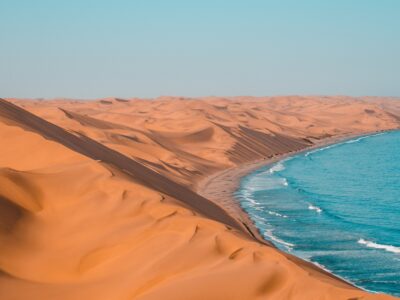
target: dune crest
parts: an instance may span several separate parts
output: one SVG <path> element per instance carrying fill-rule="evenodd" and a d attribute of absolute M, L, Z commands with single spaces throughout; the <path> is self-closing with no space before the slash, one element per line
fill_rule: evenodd
<path fill-rule="evenodd" d="M 249 97 L 193 99 L 165 97 L 153 100 L 107 98 L 96 101 L 0 99 L 0 138 L 5 141 L 0 149 L 0 299 L 266 299 L 389 299 L 393 297 L 364 292 L 297 258 L 281 252 L 260 237 L 247 219 L 216 199 L 207 199 L 196 192 L 200 182 L 212 174 L 256 160 L 268 159 L 277 155 L 297 151 L 330 138 L 400 128 L 399 101 L 379 98 L 319 97 L 287 97 L 255 98 Z"/>

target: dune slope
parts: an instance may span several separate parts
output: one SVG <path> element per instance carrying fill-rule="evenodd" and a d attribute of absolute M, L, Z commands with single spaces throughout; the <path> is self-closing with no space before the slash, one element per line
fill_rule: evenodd
<path fill-rule="evenodd" d="M 41 101 L 10 99 L 0 101 L 0 188 L 0 299 L 322 299 L 389 299 L 390 296 L 367 294 L 315 267 L 259 241 L 253 232 L 236 216 L 227 213 L 225 208 L 197 194 L 194 190 L 200 180 L 218 171 L 247 162 L 301 149 L 327 137 L 399 128 L 397 106 L 385 99 L 311 98 L 285 98 L 185 99 L 163 98 L 148 102 L 143 100 L 105 99 L 90 102 L 69 100 Z"/>

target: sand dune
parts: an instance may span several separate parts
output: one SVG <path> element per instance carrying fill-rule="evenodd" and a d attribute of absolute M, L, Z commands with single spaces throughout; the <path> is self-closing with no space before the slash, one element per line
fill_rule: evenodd
<path fill-rule="evenodd" d="M 229 204 L 200 196 L 196 191 L 200 182 L 212 174 L 256 160 L 268 159 L 277 155 L 300 150 L 329 138 L 399 128 L 399 102 L 391 99 L 334 97 L 213 98 L 195 99 L 165 97 L 151 100 L 106 98 L 97 101 L 57 100 L 30 100 L 12 99 L 0 100 L 0 137 L 3 142 L 0 152 L 0 299 L 336 299 L 389 299 L 389 296 L 369 294 L 353 287 L 310 264 L 281 252 L 261 239 L 246 217 L 229 209 Z"/>

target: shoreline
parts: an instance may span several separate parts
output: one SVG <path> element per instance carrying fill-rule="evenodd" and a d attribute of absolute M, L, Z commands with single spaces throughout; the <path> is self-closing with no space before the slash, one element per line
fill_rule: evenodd
<path fill-rule="evenodd" d="M 348 140 L 369 136 L 376 134 L 400 130 L 398 129 L 392 129 L 390 130 L 381 130 L 364 133 L 347 134 L 325 138 L 310 146 L 297 151 L 292 151 L 285 153 L 276 155 L 270 158 L 259 159 L 213 173 L 196 183 L 194 191 L 200 195 L 214 202 L 221 207 L 234 218 L 244 225 L 257 240 L 275 247 L 273 243 L 264 239 L 258 229 L 250 218 L 248 214 L 244 211 L 235 197 L 234 194 L 240 186 L 241 179 L 256 170 L 270 165 L 292 156 L 298 155 L 305 152 L 344 142 Z"/>
<path fill-rule="evenodd" d="M 274 243 L 265 239 L 260 231 L 250 217 L 250 215 L 241 207 L 240 202 L 236 199 L 234 194 L 240 186 L 242 178 L 261 168 L 266 167 L 292 156 L 300 155 L 302 153 L 321 148 L 336 144 L 340 144 L 347 141 L 358 138 L 376 135 L 376 134 L 390 132 L 399 130 L 399 127 L 394 129 L 373 131 L 372 132 L 348 134 L 330 137 L 323 139 L 310 146 L 297 151 L 293 151 L 277 155 L 270 158 L 252 161 L 214 173 L 204 178 L 196 184 L 195 191 L 204 197 L 214 202 L 223 208 L 226 212 L 245 226 L 254 239 L 263 244 L 273 247 L 286 256 L 287 258 L 304 267 L 316 270 L 332 278 L 332 277 L 346 284 L 358 289 L 365 290 L 342 278 L 336 275 L 330 271 L 300 257 L 285 252 L 276 247 Z"/>
<path fill-rule="evenodd" d="M 247 181 L 242 177 L 258 168 L 249 178 L 276 166 L 279 160 L 291 155 L 301 160 L 308 150 L 346 139 L 384 129 L 400 128 L 400 117 L 390 115 L 391 106 L 383 111 L 378 104 L 370 104 L 345 96 L 330 100 L 323 98 L 238 98 L 233 102 L 229 99 L 163 99 L 147 102 L 137 100 L 121 102 L 115 99 L 78 103 L 72 100 L 48 101 L 0 100 L 0 135 L 6 142 L 1 153 L 0 200 L 0 236 L 5 242 L 1 250 L 4 272 L 14 276 L 0 276 L 0 292 L 16 299 L 70 300 L 80 298 L 107 300 L 115 298 L 166 299 L 294 299 L 335 299 L 394 300 L 390 295 L 368 293 L 308 261 L 292 255 L 301 249 L 296 246 L 288 253 L 270 238 L 268 234 L 239 196 Z M 397 132 L 355 143 L 362 154 L 373 148 L 376 158 L 392 151 L 397 163 Z M 311 238 L 302 241 L 305 246 L 321 239 L 320 227 L 311 225 L 324 219 L 315 217 L 301 231 Z M 373 162 L 365 165 L 361 159 L 350 171 L 357 171 L 364 164 L 370 178 L 395 165 L 389 156 L 382 168 L 373 169 Z M 342 144 L 336 147 L 346 161 L 336 155 L 334 161 L 343 161 L 333 171 L 342 171 L 354 152 Z M 381 267 L 369 268 L 353 260 L 347 265 L 362 275 L 371 270 L 379 272 Z M 195 192 L 196 188 L 214 195 L 212 201 Z M 369 212 L 360 200 L 352 211 Z M 397 261 L 389 261 L 387 267 L 396 274 Z M 396 280 L 392 283 L 383 291 L 396 291 Z M 354 248 L 375 251 L 370 247 L 352 244 Z M 383 195 L 370 185 L 370 195 Z M 373 290 L 381 287 L 369 282 L 366 287 Z M 374 259 L 374 252 L 358 252 Z M 331 267 L 327 260 L 310 258 Z M 385 253 L 376 260 L 385 265 Z M 390 209 L 388 216 L 396 222 L 396 216 Z M 266 214 L 265 221 L 270 224 L 272 216 Z M 369 242 L 376 236 L 363 235 Z M 371 217 L 364 213 L 364 218 L 370 224 Z M 300 211 L 313 217 L 315 212 Z M 309 165 L 306 174 L 315 172 Z M 269 206 L 268 198 L 260 208 Z M 360 277 L 349 276 L 357 283 Z M 392 107 L 400 110 L 400 102 Z M 357 233 L 348 237 L 359 238 Z"/>

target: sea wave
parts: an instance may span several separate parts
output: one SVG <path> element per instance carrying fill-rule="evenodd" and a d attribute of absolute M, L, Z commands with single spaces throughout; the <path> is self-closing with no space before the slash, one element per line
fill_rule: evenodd
<path fill-rule="evenodd" d="M 310 151 L 306 153 L 305 154 L 306 158 L 307 157 L 312 154 L 325 150 L 332 148 L 338 145 L 339 144 L 334 144 L 324 147 L 315 149 Z"/>
<path fill-rule="evenodd" d="M 258 202 L 251 197 L 246 197 L 246 201 L 247 200 L 253 205 L 257 206 L 261 204 L 261 203 Z"/>
<path fill-rule="evenodd" d="M 267 220 L 264 218 L 258 215 L 252 215 L 251 217 L 255 222 L 259 222 L 265 225 L 267 224 Z"/>
<path fill-rule="evenodd" d="M 280 239 L 274 235 L 272 230 L 270 229 L 269 229 L 264 232 L 264 233 L 266 237 L 272 241 L 281 245 L 285 247 L 288 251 L 292 251 L 294 246 L 295 246 L 294 244 L 287 242 L 281 239 Z"/>
<path fill-rule="evenodd" d="M 332 271 L 327 268 L 327 267 L 322 264 L 317 262 L 310 259 L 307 261 L 309 261 L 320 268 L 330 273 L 332 273 Z"/>
<path fill-rule="evenodd" d="M 268 214 L 275 216 L 284 218 L 288 218 L 289 217 L 283 214 L 278 213 L 273 211 L 268 211 Z"/>
<path fill-rule="evenodd" d="M 347 144 L 358 142 L 367 138 L 379 136 L 385 134 L 383 133 L 379 133 L 377 134 L 376 134 L 365 136 L 350 140 L 345 142 Z"/>
<path fill-rule="evenodd" d="M 307 157 L 312 154 L 325 150 L 338 146 L 344 144 L 349 144 L 361 141 L 362 140 L 372 137 L 380 136 L 381 135 L 385 134 L 384 131 L 383 133 L 379 133 L 371 135 L 364 136 L 354 139 L 349 140 L 342 143 L 337 143 L 320 148 L 315 149 L 305 153 L 306 158 Z"/>
<path fill-rule="evenodd" d="M 259 191 L 278 189 L 283 187 L 284 186 L 288 186 L 288 182 L 286 178 L 282 177 L 277 177 L 279 178 L 273 177 L 271 176 L 266 178 L 261 176 L 256 176 L 258 177 L 254 177 L 250 180 L 248 182 L 246 189 L 251 193 Z"/>
<path fill-rule="evenodd" d="M 274 174 L 273 173 L 282 171 L 286 168 L 285 167 L 282 160 L 281 162 L 279 162 L 271 167 L 268 171 L 270 174 Z"/>
<path fill-rule="evenodd" d="M 321 213 L 322 211 L 322 209 L 317 206 L 313 205 L 314 204 L 309 203 L 308 208 L 309 210 L 313 210 L 317 212 L 317 213 Z"/>
<path fill-rule="evenodd" d="M 358 243 L 370 248 L 381 249 L 389 252 L 396 253 L 400 254 L 400 247 L 393 246 L 391 245 L 387 245 L 381 244 L 366 240 L 361 238 L 361 239 L 358 240 Z"/>
<path fill-rule="evenodd" d="M 356 139 L 355 139 L 347 141 L 347 142 L 344 143 L 348 144 L 355 143 L 360 141 L 368 137 L 361 137 Z"/>

